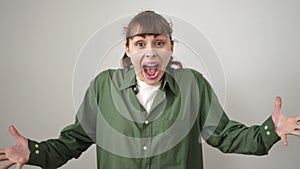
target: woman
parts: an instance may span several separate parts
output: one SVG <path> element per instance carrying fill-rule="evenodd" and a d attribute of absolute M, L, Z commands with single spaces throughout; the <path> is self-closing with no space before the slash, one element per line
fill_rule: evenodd
<path fill-rule="evenodd" d="M 260 126 L 247 127 L 240 123 L 229 120 L 219 103 L 217 98 L 210 85 L 200 73 L 194 70 L 181 68 L 177 69 L 171 67 L 175 64 L 180 67 L 180 63 L 172 61 L 172 56 L 174 45 L 172 38 L 172 29 L 169 23 L 160 15 L 152 11 L 144 11 L 135 16 L 128 25 L 126 32 L 125 54 L 122 60 L 124 68 L 115 70 L 107 70 L 100 73 L 91 83 L 87 91 L 83 102 L 77 113 L 75 123 L 63 129 L 59 138 L 45 141 L 39 143 L 21 136 L 12 125 L 9 129 L 12 135 L 16 138 L 17 142 L 16 146 L 0 150 L 0 161 L 9 160 L 1 168 L 8 168 L 15 164 L 20 168 L 25 164 L 35 165 L 44 168 L 56 168 L 64 164 L 72 158 L 76 158 L 92 144 L 97 144 L 97 160 L 99 169 L 132 169 L 151 168 L 178 169 L 203 168 L 202 155 L 202 146 L 199 138 L 204 139 L 209 144 L 227 153 L 235 153 L 261 155 L 267 154 L 271 147 L 281 138 L 284 144 L 287 145 L 286 135 L 290 134 L 300 136 L 297 123 L 300 117 L 286 117 L 281 114 L 281 97 L 276 97 L 274 113 Z"/>

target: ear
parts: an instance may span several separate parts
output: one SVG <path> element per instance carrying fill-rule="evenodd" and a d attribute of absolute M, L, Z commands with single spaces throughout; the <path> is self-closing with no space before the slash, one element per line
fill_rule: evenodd
<path fill-rule="evenodd" d="M 129 48 L 126 44 L 125 47 L 125 52 L 128 57 L 131 57 L 129 53 L 131 52 L 129 52 Z"/>
<path fill-rule="evenodd" d="M 174 42 L 175 41 L 171 40 L 171 48 L 172 54 L 174 51 Z"/>

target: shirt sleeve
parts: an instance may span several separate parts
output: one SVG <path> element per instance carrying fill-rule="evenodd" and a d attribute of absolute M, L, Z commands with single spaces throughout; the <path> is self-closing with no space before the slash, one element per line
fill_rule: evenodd
<path fill-rule="evenodd" d="M 28 140 L 28 145 L 30 152 L 30 156 L 28 164 L 38 166 L 42 168 L 51 169 L 57 168 L 65 163 L 69 160 L 73 158 L 78 158 L 81 154 L 84 151 L 92 144 L 94 143 L 95 127 L 96 113 L 94 110 L 97 106 L 97 100 L 95 96 L 94 83 L 91 83 L 91 85 L 87 91 L 84 98 L 83 102 L 78 110 L 74 124 L 68 126 L 63 129 L 60 134 L 59 138 L 55 139 L 50 139 L 46 141 L 38 142 L 32 140 Z"/>
<path fill-rule="evenodd" d="M 276 133 L 274 129 L 274 125 L 271 116 L 261 125 L 254 125 L 249 127 L 236 121 L 230 120 L 219 103 L 217 97 L 209 83 L 204 79 L 202 84 L 201 91 L 201 95 L 200 118 L 201 132 L 202 138 L 204 138 L 209 145 L 216 147 L 225 153 L 251 154 L 254 155 L 263 155 L 268 154 L 268 152 L 275 143 L 280 139 Z"/>
<path fill-rule="evenodd" d="M 78 158 L 81 154 L 84 151 L 93 143 L 91 139 L 87 136 L 77 120 L 74 124 L 67 127 L 63 129 L 58 139 L 51 139 L 46 141 L 40 142 L 41 143 L 32 140 L 28 140 L 28 145 L 30 152 L 30 156 L 28 164 L 38 166 L 42 168 L 51 169 L 57 168 L 65 163 L 69 160 L 73 158 Z"/>

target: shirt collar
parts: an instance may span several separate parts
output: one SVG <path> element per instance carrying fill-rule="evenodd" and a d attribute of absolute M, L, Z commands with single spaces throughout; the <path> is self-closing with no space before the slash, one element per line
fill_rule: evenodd
<path fill-rule="evenodd" d="M 169 87 L 174 94 L 176 95 L 177 93 L 175 89 L 175 81 L 174 77 L 173 70 L 174 69 L 170 68 L 168 69 L 167 69 L 164 75 L 163 81 L 162 84 L 162 90 L 163 90 L 167 87 Z"/>
<path fill-rule="evenodd" d="M 123 78 L 121 83 L 120 86 L 120 90 L 121 90 L 135 86 L 136 86 L 136 77 L 135 72 L 133 68 L 129 68 L 131 69 L 125 69 L 125 71 L 124 78 Z"/>
<path fill-rule="evenodd" d="M 125 73 L 123 81 L 120 86 L 120 90 L 123 90 L 127 88 L 134 87 L 135 87 L 137 83 L 136 81 L 136 77 L 135 72 L 133 68 L 131 68 L 126 70 L 125 69 Z M 168 87 L 169 87 L 174 94 L 176 94 L 177 93 L 175 89 L 175 79 L 172 77 L 173 73 L 172 69 L 170 68 L 171 69 L 167 69 L 164 75 L 162 84 L 161 89 L 163 90 Z"/>

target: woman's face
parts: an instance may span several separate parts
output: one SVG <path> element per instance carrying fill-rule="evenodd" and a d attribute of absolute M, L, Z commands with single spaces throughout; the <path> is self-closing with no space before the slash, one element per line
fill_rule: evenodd
<path fill-rule="evenodd" d="M 173 43 L 168 36 L 164 35 L 152 35 L 142 34 L 144 35 L 139 35 L 132 37 L 134 38 L 129 38 L 129 43 L 126 47 L 126 53 L 130 58 L 135 70 L 138 79 L 143 81 L 150 85 L 154 85 L 158 83 L 162 78 L 164 74 L 166 68 L 170 60 L 171 56 L 173 52 Z"/>

